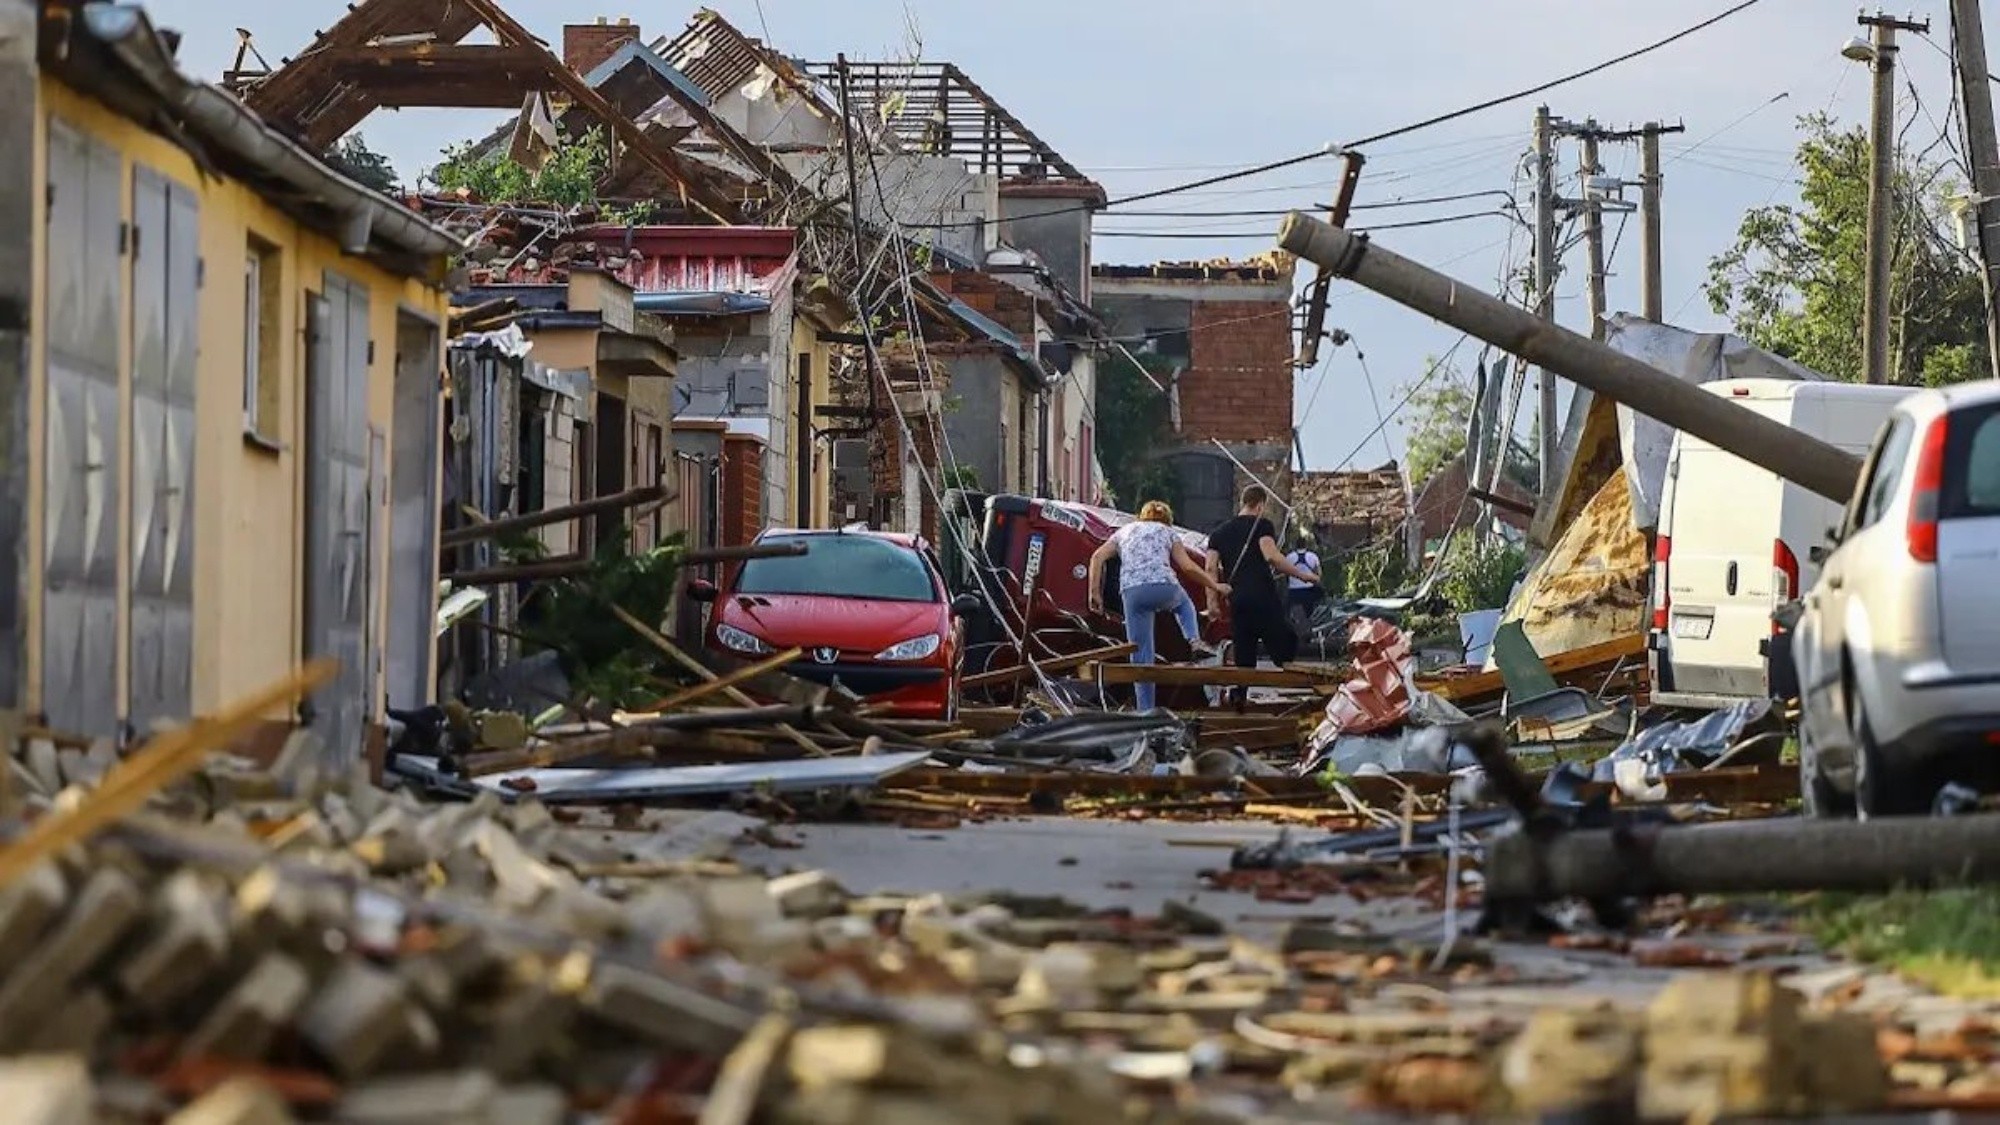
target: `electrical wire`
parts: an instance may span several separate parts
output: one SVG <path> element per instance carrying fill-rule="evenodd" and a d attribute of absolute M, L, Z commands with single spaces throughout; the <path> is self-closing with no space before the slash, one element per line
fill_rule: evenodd
<path fill-rule="evenodd" d="M 1273 231 L 1239 231 L 1227 232 L 1205 231 L 1176 231 L 1094 230 L 1092 237 L 1197 239 L 1204 238 L 1273 238 Z M 1505 210 L 1494 210 L 1408 221 L 1378 224 L 1363 228 L 1349 228 L 1355 233 L 1434 226 L 1492 217 L 1509 217 Z"/>
<path fill-rule="evenodd" d="M 1344 470 L 1377 435 L 1386 429 L 1387 423 L 1395 418 L 1423 389 L 1438 372 L 1442 370 L 1470 337 L 1468 333 L 1461 335 L 1446 353 L 1434 361 L 1424 375 L 1414 384 L 1388 416 L 1364 437 L 1360 443 L 1336 465 L 1334 471 Z"/>
<path fill-rule="evenodd" d="M 1781 91 L 1727 124 L 1688 146 L 1677 150 L 1668 156 L 1662 164 L 1671 164 L 1706 146 L 1711 142 L 1743 124 L 1766 109 L 1789 97 L 1789 91 Z"/>
<path fill-rule="evenodd" d="M 1701 32 L 1759 4 L 1764 0 L 1741 0 L 1729 8 L 1687 28 L 1614 57 L 1542 83 L 1344 143 L 1174 185 L 1110 199 L 1102 204 L 1083 204 L 1024 215 L 1021 219 L 1046 217 L 1089 210 L 1108 210 L 1129 204 L 1196 191 L 1215 185 L 1249 178 L 1408 135 L 1541 94 L 1659 50 Z M 973 223 L 958 223 L 951 226 L 965 226 Z"/>

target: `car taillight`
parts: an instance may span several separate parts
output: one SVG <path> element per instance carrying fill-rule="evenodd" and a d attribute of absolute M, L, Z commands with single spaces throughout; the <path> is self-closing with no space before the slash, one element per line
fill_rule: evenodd
<path fill-rule="evenodd" d="M 1949 415 L 1941 415 L 1930 424 L 1925 434 L 1915 469 L 1906 535 L 1908 552 L 1913 560 L 1925 563 L 1936 562 L 1938 546 L 1938 520 Z"/>
<path fill-rule="evenodd" d="M 1653 577 L 1654 608 L 1652 620 L 1652 630 L 1663 632 L 1668 628 L 1671 601 L 1667 581 L 1667 575 L 1671 552 L 1671 538 L 1665 535 L 1657 535 L 1656 540 Z"/>
<path fill-rule="evenodd" d="M 1772 562 L 1774 608 L 1792 600 L 1799 593 L 1800 581 L 1799 565 L 1795 554 L 1782 539 L 1775 539 Z M 1771 632 L 1775 635 L 1781 631 L 1774 619 Z"/>

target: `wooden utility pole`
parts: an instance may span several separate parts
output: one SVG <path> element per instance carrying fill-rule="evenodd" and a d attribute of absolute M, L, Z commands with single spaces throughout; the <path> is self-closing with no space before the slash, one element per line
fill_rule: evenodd
<path fill-rule="evenodd" d="M 1552 323 L 1555 318 L 1554 289 L 1557 275 L 1553 137 L 1553 124 L 1547 105 L 1537 108 L 1534 125 L 1535 195 L 1535 228 L 1534 261 L 1535 313 L 1541 320 Z M 1553 494 L 1560 485 L 1556 463 L 1560 438 L 1556 376 L 1544 367 L 1538 373 L 1539 404 L 1538 411 L 1540 490 L 1545 497 Z"/>
<path fill-rule="evenodd" d="M 2000 228 L 2000 144 L 1997 140 L 1980 0 L 1952 0 L 1951 15 L 1956 67 L 1962 101 L 1968 162 L 1971 166 L 1973 199 L 1971 204 L 1986 300 L 1989 359 L 1996 376 L 2000 378 Z"/>
<path fill-rule="evenodd" d="M 1517 355 L 1605 397 L 1687 433 L 1828 498 L 1846 501 L 1853 493 L 1862 465 L 1857 457 L 1599 343 L 1541 320 L 1471 285 L 1429 269 L 1348 232 L 1296 211 L 1283 222 L 1279 246 L 1406 306 Z"/>
<path fill-rule="evenodd" d="M 1873 75 L 1869 207 L 1866 232 L 1866 274 L 1864 296 L 1864 370 L 1867 383 L 1882 384 L 1890 381 L 1889 346 L 1889 293 L 1891 269 L 1894 154 L 1895 142 L 1894 101 L 1895 31 L 1928 32 L 1928 22 L 1903 21 L 1880 13 L 1858 17 L 1859 24 L 1869 27 L 1871 36 L 1865 55 L 1851 46 L 1847 57 L 1868 61 Z"/>

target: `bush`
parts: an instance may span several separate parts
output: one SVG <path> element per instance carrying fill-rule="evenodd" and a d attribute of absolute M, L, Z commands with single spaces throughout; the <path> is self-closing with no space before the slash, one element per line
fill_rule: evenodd
<path fill-rule="evenodd" d="M 1504 608 L 1516 579 L 1525 565 L 1525 555 L 1519 548 L 1498 539 L 1474 535 L 1457 535 L 1446 550 L 1437 590 L 1458 614 L 1487 609 Z"/>

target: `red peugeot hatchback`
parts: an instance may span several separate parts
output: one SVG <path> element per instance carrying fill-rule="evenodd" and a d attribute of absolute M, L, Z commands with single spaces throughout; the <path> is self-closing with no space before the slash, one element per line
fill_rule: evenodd
<path fill-rule="evenodd" d="M 757 545 L 806 544 L 807 554 L 744 561 L 724 589 L 698 582 L 689 592 L 699 600 L 713 600 L 706 637 L 710 648 L 739 659 L 753 659 L 796 646 L 805 654 L 787 670 L 804 679 L 843 686 L 893 716 L 945 719 L 956 717 L 964 645 L 962 616 L 979 608 L 976 596 L 949 597 L 939 564 L 927 544 L 913 536 L 862 530 L 817 531 L 769 530 L 758 536 Z"/>

